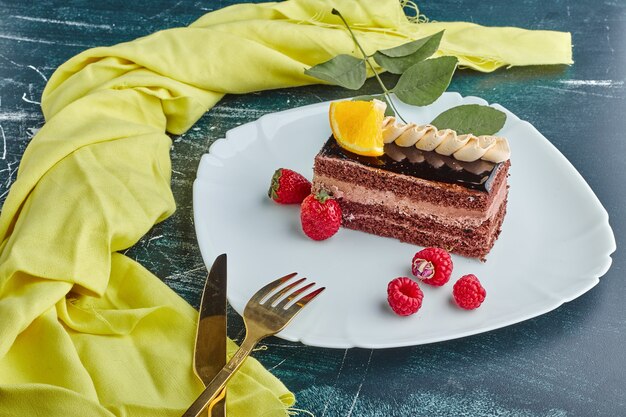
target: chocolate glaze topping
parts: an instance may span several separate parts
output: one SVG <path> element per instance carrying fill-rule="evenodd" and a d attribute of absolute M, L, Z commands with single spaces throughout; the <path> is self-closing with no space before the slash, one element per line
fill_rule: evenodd
<path fill-rule="evenodd" d="M 332 135 L 320 151 L 320 155 L 344 159 L 355 160 L 364 165 L 396 173 L 415 177 L 427 180 L 459 185 L 470 189 L 489 192 L 499 164 L 479 160 L 472 162 L 462 162 L 450 157 L 440 155 L 433 151 L 422 151 L 414 147 L 401 147 L 393 143 L 385 145 L 385 154 L 378 157 L 371 157 L 355 154 L 340 147 Z"/>

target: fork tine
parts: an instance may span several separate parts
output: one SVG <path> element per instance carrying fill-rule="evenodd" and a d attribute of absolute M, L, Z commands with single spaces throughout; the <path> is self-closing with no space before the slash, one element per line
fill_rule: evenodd
<path fill-rule="evenodd" d="M 249 303 L 259 303 L 269 294 L 275 289 L 290 279 L 296 276 L 298 272 L 293 272 L 293 273 L 286 275 L 271 282 L 260 289 L 253 295 L 249 301 Z"/>
<path fill-rule="evenodd" d="M 300 278 L 282 289 L 275 294 L 269 297 L 263 304 L 270 305 L 271 305 L 294 288 L 295 287 L 300 284 L 307 279 L 305 278 Z"/>
<path fill-rule="evenodd" d="M 276 305 L 276 307 L 280 308 L 284 308 L 290 302 L 296 298 L 301 294 L 315 285 L 315 282 L 312 282 L 295 291 L 288 296 L 284 298 L 281 302 Z"/>
<path fill-rule="evenodd" d="M 289 308 L 284 311 L 294 315 L 316 297 L 325 290 L 325 287 L 322 287 L 308 294 L 301 298 Z"/>

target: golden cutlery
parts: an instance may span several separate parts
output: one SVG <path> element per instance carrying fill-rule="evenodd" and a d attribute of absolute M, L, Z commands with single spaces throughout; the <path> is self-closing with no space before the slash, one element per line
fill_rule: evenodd
<path fill-rule="evenodd" d="M 307 279 L 302 278 L 286 286 L 275 293 L 274 292 L 291 279 L 295 277 L 298 273 L 292 273 L 269 283 L 254 294 L 245 307 L 243 317 L 246 330 L 246 335 L 240 347 L 230 360 L 219 372 L 195 401 L 183 415 L 183 417 L 199 417 L 203 409 L 216 398 L 231 377 L 236 372 L 259 341 L 268 336 L 274 335 L 284 329 L 291 320 L 311 301 L 326 288 L 322 287 L 302 296 L 302 294 L 313 287 L 315 283 L 308 284 L 298 289 L 293 290 Z"/>
<path fill-rule="evenodd" d="M 206 387 L 226 363 L 227 311 L 227 254 L 222 254 L 216 258 L 207 276 L 200 304 L 193 363 L 194 372 Z M 225 389 L 221 395 L 211 403 L 205 416 L 212 417 L 226 417 L 225 402 Z"/>

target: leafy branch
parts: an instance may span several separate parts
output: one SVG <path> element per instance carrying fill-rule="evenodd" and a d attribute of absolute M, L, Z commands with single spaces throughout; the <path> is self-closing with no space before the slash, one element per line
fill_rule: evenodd
<path fill-rule="evenodd" d="M 458 61 L 456 57 L 444 56 L 436 58 L 430 58 L 438 49 L 444 31 L 392 48 L 378 51 L 371 55 L 367 55 L 347 21 L 338 10 L 333 9 L 332 14 L 338 16 L 346 27 L 363 58 L 359 58 L 345 54 L 338 55 L 324 62 L 305 70 L 305 74 L 351 90 L 359 90 L 364 84 L 367 77 L 367 66 L 371 71 L 382 89 L 382 95 L 355 96 L 355 100 L 364 100 L 381 99 L 388 104 L 386 115 L 396 115 L 406 124 L 405 119 L 400 115 L 391 98 L 391 92 L 403 103 L 418 106 L 429 105 L 439 98 L 448 87 L 457 66 Z M 446 118 L 439 120 L 440 128 L 448 128 L 447 123 L 454 123 L 454 117 L 462 117 L 467 122 L 480 122 L 480 126 L 476 126 L 476 130 L 487 131 L 492 134 L 502 127 L 500 123 L 506 116 L 497 110 L 487 111 L 474 107 L 461 109 L 460 112 L 450 112 Z M 395 86 L 391 90 L 386 87 L 372 63 L 371 58 L 384 70 L 400 76 Z M 474 128 L 465 122 L 464 128 Z M 495 131 L 489 132 L 498 126 L 501 126 Z M 489 125 L 487 129 L 482 125 Z"/>
<path fill-rule="evenodd" d="M 376 78 L 382 89 L 385 100 L 388 104 L 399 117 L 406 123 L 406 122 L 398 112 L 390 97 L 390 93 L 377 72 L 370 61 L 368 56 L 363 49 L 351 29 L 349 25 L 345 19 L 337 9 L 333 9 L 331 13 L 338 16 L 342 21 L 348 30 L 354 41 L 354 42 L 361 52 L 364 60 L 368 65 L 370 69 Z"/>

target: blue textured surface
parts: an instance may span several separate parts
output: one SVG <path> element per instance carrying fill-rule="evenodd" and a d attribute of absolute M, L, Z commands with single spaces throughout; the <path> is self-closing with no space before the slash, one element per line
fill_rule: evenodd
<path fill-rule="evenodd" d="M 464 339 L 413 348 L 377 350 L 336 350 L 313 348 L 273 338 L 266 342 L 267 348 L 254 354 L 297 395 L 298 406 L 320 416 L 626 416 L 626 285 L 623 278 L 626 256 L 618 248 L 612 268 L 592 291 L 552 312 L 517 325 Z M 573 32 L 575 66 L 516 68 L 486 74 L 458 70 L 449 90 L 503 104 L 520 117 L 531 122 L 574 164 L 596 193 L 608 212 L 620 248 L 626 225 L 625 207 L 626 93 L 626 3 L 620 0 L 591 2 L 582 0 L 462 1 L 446 0 L 421 2 L 421 12 L 438 21 L 464 20 L 487 25 L 509 25 L 535 29 L 553 29 Z M 127 41 L 161 29 L 186 25 L 205 13 L 234 2 L 154 0 L 92 2 L 87 0 L 67 1 L 0 1 L 0 204 L 4 201 L 24 150 L 34 132 L 44 123 L 38 103 L 46 80 L 58 65 L 86 48 Z M 175 215 L 154 229 L 127 253 L 147 267 L 196 307 L 206 272 L 197 248 L 192 219 L 191 186 L 200 157 L 212 142 L 230 129 L 271 112 L 351 95 L 347 90 L 318 86 L 227 97 L 207 114 L 186 134 L 174 139 L 172 188 L 179 208 Z M 232 337 L 242 338 L 241 322 L 233 311 L 229 315 Z M 365 91 L 376 91 L 375 83 L 369 80 Z"/>

